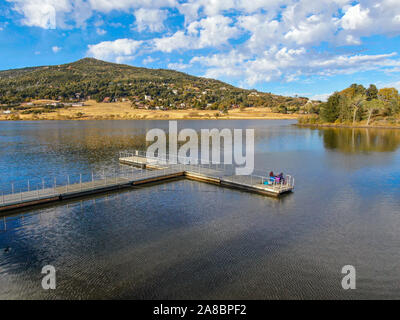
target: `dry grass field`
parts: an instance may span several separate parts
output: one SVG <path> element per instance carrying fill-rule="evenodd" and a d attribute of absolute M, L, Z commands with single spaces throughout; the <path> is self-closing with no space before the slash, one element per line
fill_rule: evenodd
<path fill-rule="evenodd" d="M 103 103 L 98 103 L 95 101 L 91 100 L 86 102 L 84 106 L 80 106 L 57 109 L 52 112 L 48 112 L 39 114 L 25 114 L 16 111 L 9 114 L 0 113 L 0 120 L 104 120 L 108 119 L 125 120 L 165 120 L 200 119 L 296 119 L 299 115 L 289 114 L 284 114 L 268 112 L 265 108 L 247 108 L 242 111 L 238 109 L 229 110 L 228 114 L 223 114 L 218 111 L 212 110 L 196 110 L 192 109 L 184 110 L 167 110 L 169 111 L 156 110 L 134 109 L 129 102 Z M 50 104 L 50 101 L 45 102 Z"/>

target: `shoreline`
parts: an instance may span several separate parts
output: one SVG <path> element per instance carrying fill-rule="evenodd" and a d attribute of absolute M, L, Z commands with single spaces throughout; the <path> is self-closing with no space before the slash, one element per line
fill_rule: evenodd
<path fill-rule="evenodd" d="M 170 117 L 167 118 L 163 117 L 136 118 L 110 118 L 106 117 L 100 118 L 92 118 L 88 117 L 82 118 L 75 118 L 65 119 L 61 118 L 57 119 L 53 118 L 44 118 L 36 119 L 30 118 L 12 119 L 8 119 L 0 118 L 0 122 L 12 121 L 13 122 L 43 121 L 111 121 L 109 120 L 124 121 L 157 121 L 163 120 L 167 121 L 192 120 L 245 120 L 297 120 L 297 118 L 289 117 L 236 117 L 223 116 L 219 117 L 183 117 L 185 118 L 178 117 L 174 118 Z"/>
<path fill-rule="evenodd" d="M 322 128 L 344 128 L 355 129 L 355 128 L 362 129 L 400 129 L 400 126 L 377 125 L 365 125 L 361 124 L 357 125 L 335 124 L 306 124 L 298 123 L 294 125 L 301 127 Z"/>
<path fill-rule="evenodd" d="M 92 100 L 88 100 L 83 107 L 81 106 L 57 109 L 52 112 L 33 113 L 26 113 L 16 110 L 9 114 L 0 114 L 0 121 L 30 121 L 53 120 L 78 120 L 82 121 L 95 120 L 244 120 L 249 119 L 253 120 L 257 119 L 264 120 L 295 120 L 301 117 L 297 114 L 285 114 L 272 112 L 271 109 L 263 107 L 250 107 L 242 110 L 238 109 L 231 109 L 225 114 L 217 110 L 199 110 L 193 109 L 171 110 L 159 110 L 137 109 L 132 108 L 131 104 L 127 102 L 107 103 L 98 103 Z"/>

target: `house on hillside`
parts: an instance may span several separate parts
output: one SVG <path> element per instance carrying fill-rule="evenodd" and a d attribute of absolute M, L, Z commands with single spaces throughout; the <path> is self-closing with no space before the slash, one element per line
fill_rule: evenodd
<path fill-rule="evenodd" d="M 103 103 L 110 103 L 111 102 L 111 98 L 109 97 L 105 97 L 103 101 Z"/>
<path fill-rule="evenodd" d="M 252 91 L 249 95 L 248 93 L 248 97 L 252 97 L 253 96 L 258 97 L 259 96 L 258 92 L 254 91 Z"/>

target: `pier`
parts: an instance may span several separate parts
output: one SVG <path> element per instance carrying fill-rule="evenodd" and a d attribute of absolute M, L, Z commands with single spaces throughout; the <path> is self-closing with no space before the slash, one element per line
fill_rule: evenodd
<path fill-rule="evenodd" d="M 49 183 L 42 179 L 42 184 L 32 188 L 28 180 L 26 189 L 15 193 L 13 185 L 11 193 L 0 193 L 0 216 L 6 212 L 38 205 L 91 195 L 108 191 L 147 185 L 153 183 L 158 183 L 168 180 L 180 178 L 184 178 L 240 190 L 269 196 L 278 197 L 286 193 L 292 192 L 294 188 L 294 178 L 288 174 L 281 183 L 271 182 L 269 177 L 258 175 L 250 175 L 246 176 L 234 175 L 234 166 L 221 163 L 197 164 L 191 164 L 188 158 L 173 161 L 166 156 L 153 158 L 140 151 L 136 151 L 132 153 L 119 153 L 119 163 L 132 168 L 113 174 L 91 174 L 90 178 L 85 180 L 79 174 L 79 182 L 70 183 L 70 176 L 66 177 L 68 181 L 60 185 L 55 179 Z"/>

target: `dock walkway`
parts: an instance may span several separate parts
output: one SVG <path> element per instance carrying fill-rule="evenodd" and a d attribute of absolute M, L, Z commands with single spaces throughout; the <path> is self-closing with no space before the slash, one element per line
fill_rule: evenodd
<path fill-rule="evenodd" d="M 267 185 L 265 183 L 269 178 L 257 175 L 243 176 L 233 175 L 233 167 L 222 164 L 177 164 L 157 158 L 152 158 L 146 157 L 140 150 L 133 153 L 121 153 L 118 161 L 122 164 L 133 166 L 140 168 L 136 170 L 130 170 L 109 176 L 103 175 L 97 177 L 92 174 L 91 181 L 82 181 L 82 175 L 79 182 L 70 184 L 69 182 L 59 186 L 55 180 L 52 187 L 37 186 L 35 190 L 31 190 L 28 182 L 28 190 L 24 191 L 8 193 L 9 194 L 0 193 L 0 214 L 12 210 L 20 209 L 32 206 L 90 195 L 118 189 L 144 185 L 163 181 L 176 178 L 187 178 L 192 180 L 201 181 L 218 185 L 247 191 L 255 193 L 277 197 L 285 193 L 293 191 L 294 187 L 294 180 L 292 176 L 287 175 L 284 183 L 275 183 Z"/>

